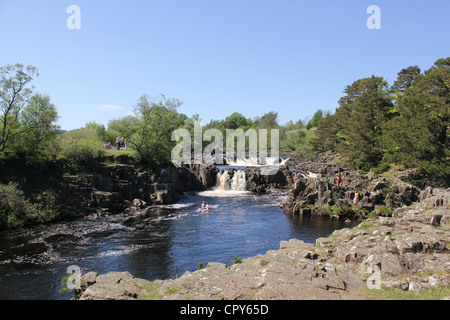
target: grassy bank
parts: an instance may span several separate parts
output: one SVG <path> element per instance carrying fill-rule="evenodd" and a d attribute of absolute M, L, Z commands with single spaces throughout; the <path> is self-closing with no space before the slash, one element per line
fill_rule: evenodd
<path fill-rule="evenodd" d="M 374 290 L 376 289 L 364 289 L 363 294 L 367 300 L 440 300 L 446 297 L 450 297 L 450 287 L 438 286 L 440 287 L 435 287 L 419 290 L 406 291 L 398 288 L 389 288 L 383 287 L 380 289 Z"/>

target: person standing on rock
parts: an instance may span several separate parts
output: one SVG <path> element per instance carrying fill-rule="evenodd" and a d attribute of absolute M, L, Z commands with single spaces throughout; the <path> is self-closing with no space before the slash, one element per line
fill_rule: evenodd
<path fill-rule="evenodd" d="M 166 177 L 167 172 L 166 169 L 162 169 L 161 174 L 161 183 L 165 183 Z"/>
<path fill-rule="evenodd" d="M 356 191 L 354 196 L 353 203 L 353 209 L 356 210 L 356 207 L 359 202 L 360 198 L 359 200 L 359 195 L 358 191 Z"/>
<path fill-rule="evenodd" d="M 342 183 L 343 181 L 341 177 L 341 174 L 340 169 L 336 175 L 337 183 L 339 188 L 342 188 Z"/>
<path fill-rule="evenodd" d="M 299 172 L 296 172 L 294 176 L 294 179 L 295 185 L 294 187 L 296 190 L 298 183 L 299 182 L 301 177 Z"/>

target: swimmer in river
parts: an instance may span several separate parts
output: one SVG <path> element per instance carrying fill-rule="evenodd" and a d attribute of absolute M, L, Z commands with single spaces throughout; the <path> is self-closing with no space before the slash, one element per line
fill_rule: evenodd
<path fill-rule="evenodd" d="M 205 202 L 204 200 L 201 206 L 201 210 L 205 210 Z"/>
<path fill-rule="evenodd" d="M 210 204 L 209 206 L 209 202 L 206 206 L 206 211 L 210 211 L 211 209 Z"/>

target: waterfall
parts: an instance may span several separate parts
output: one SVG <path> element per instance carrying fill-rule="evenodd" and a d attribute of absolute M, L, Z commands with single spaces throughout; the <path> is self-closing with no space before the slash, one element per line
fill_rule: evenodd
<path fill-rule="evenodd" d="M 220 190 L 227 190 L 228 178 L 228 170 L 227 170 L 223 172 L 219 172 L 217 175 L 217 189 Z"/>
<path fill-rule="evenodd" d="M 250 167 L 271 166 L 276 166 L 280 165 L 281 166 L 286 164 L 286 162 L 290 159 L 282 159 L 278 157 L 266 157 L 262 158 L 237 158 L 233 160 L 228 158 L 225 158 L 225 162 L 227 165 L 241 167 Z"/>
<path fill-rule="evenodd" d="M 233 175 L 230 175 L 229 171 L 227 170 L 218 173 L 217 178 L 217 190 L 232 191 L 246 191 L 246 181 L 245 172 L 242 170 L 235 170 Z"/>

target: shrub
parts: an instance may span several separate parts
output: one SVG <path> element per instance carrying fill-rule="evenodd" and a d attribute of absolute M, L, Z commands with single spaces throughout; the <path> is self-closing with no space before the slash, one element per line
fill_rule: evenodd
<path fill-rule="evenodd" d="M 334 215 L 338 215 L 339 216 L 349 214 L 351 211 L 351 206 L 347 204 L 338 204 L 340 205 L 330 206 L 331 211 Z"/>
<path fill-rule="evenodd" d="M 386 172 L 391 168 L 390 164 L 383 161 L 382 161 L 374 168 L 374 172 L 376 175 L 380 175 L 385 172 Z"/>
<path fill-rule="evenodd" d="M 11 229 L 37 224 L 44 223 L 54 220 L 59 217 L 60 213 L 56 205 L 55 195 L 51 191 L 46 191 L 37 195 L 36 202 L 31 202 L 26 196 L 17 183 L 10 182 L 10 183 L 6 185 L 0 183 L 0 230 Z"/>
<path fill-rule="evenodd" d="M 23 191 L 19 189 L 19 187 L 17 183 L 10 182 L 8 185 L 0 184 L 0 229 L 15 228 L 24 226 L 30 218 L 34 217 L 38 212 L 36 205 L 32 204 L 25 196 Z"/>
<path fill-rule="evenodd" d="M 380 216 L 391 217 L 393 213 L 393 210 L 386 206 L 387 205 L 382 205 L 375 209 L 376 214 Z"/>
<path fill-rule="evenodd" d="M 78 170 L 93 165 L 100 158 L 104 155 L 104 151 L 102 143 L 98 138 L 97 133 L 92 129 L 83 128 L 66 133 L 61 138 L 61 143 L 62 155 L 72 169 Z"/>
<path fill-rule="evenodd" d="M 201 262 L 197 264 L 197 270 L 200 270 L 205 268 L 205 267 L 204 263 Z"/>

